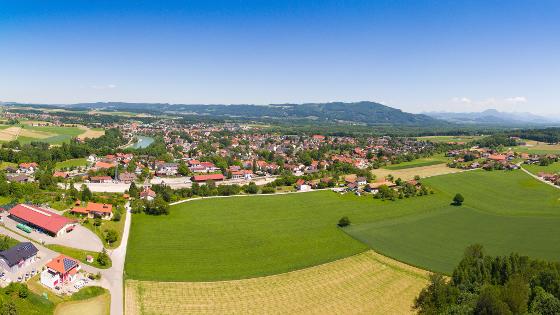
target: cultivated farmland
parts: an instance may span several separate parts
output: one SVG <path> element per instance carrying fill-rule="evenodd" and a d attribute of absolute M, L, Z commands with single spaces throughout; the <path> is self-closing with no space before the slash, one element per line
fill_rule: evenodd
<path fill-rule="evenodd" d="M 384 257 L 372 251 L 367 252 L 333 262 L 297 271 L 271 276 L 244 280 L 211 282 L 161 282 L 126 280 L 126 314 L 266 314 L 339 314 L 343 313 L 362 314 L 404 314 L 411 313 L 411 306 L 416 295 L 427 283 L 427 276 L 426 272 Z"/>
<path fill-rule="evenodd" d="M 440 207 L 437 211 L 382 221 L 352 226 L 346 230 L 349 234 L 366 243 L 379 252 L 397 259 L 426 269 L 449 273 L 461 257 L 465 247 L 474 243 L 482 243 L 489 254 L 495 255 L 516 252 L 538 258 L 557 260 L 560 249 L 560 191 L 538 181 L 521 171 L 499 172 L 474 171 L 465 173 L 434 177 L 424 181 L 436 190 L 437 200 L 434 201 L 434 207 Z M 448 205 L 457 191 L 465 196 L 465 204 L 461 207 Z"/>
<path fill-rule="evenodd" d="M 90 129 L 84 126 L 33 126 L 31 122 L 25 121 L 24 123 L 12 126 L 0 126 L 0 142 L 4 142 L 17 140 L 21 143 L 28 143 L 34 141 L 39 141 L 51 144 L 59 144 L 70 141 L 71 138 L 78 137 L 83 138 L 87 137 L 91 138 L 98 137 L 104 134 L 104 131 Z"/>
<path fill-rule="evenodd" d="M 439 163 L 435 165 L 422 166 L 408 167 L 397 169 L 391 169 L 383 168 L 371 170 L 373 174 L 376 175 L 377 179 L 381 179 L 389 175 L 393 175 L 395 179 L 400 178 L 404 180 L 408 180 L 412 179 L 417 175 L 423 178 L 428 177 L 447 174 L 461 172 L 463 171 L 460 169 L 447 167 L 447 165 Z M 399 164 L 395 165 L 396 168 Z"/>

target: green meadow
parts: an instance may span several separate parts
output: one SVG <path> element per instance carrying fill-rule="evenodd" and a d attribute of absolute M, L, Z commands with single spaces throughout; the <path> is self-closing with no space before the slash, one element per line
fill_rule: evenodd
<path fill-rule="evenodd" d="M 560 171 L 560 162 L 556 162 L 546 166 L 541 166 L 537 164 L 527 165 L 523 165 L 523 168 L 532 173 L 536 175 L 541 172 L 548 173 L 559 173 Z"/>
<path fill-rule="evenodd" d="M 428 166 L 442 164 L 449 162 L 449 159 L 442 155 L 444 154 L 441 154 L 426 158 L 422 158 L 411 161 L 401 163 L 392 165 L 385 166 L 384 168 L 390 170 L 396 170 L 407 169 L 411 168 Z"/>
<path fill-rule="evenodd" d="M 371 248 L 395 259 L 430 270 L 449 273 L 461 257 L 465 247 L 473 243 L 482 243 L 490 254 L 504 254 L 514 251 L 540 258 L 557 259 L 560 247 L 560 191 L 538 181 L 521 171 L 472 171 L 433 177 L 422 181 L 435 190 L 435 194 L 390 202 L 377 200 L 368 195 L 359 197 L 349 194 L 341 195 L 328 191 L 284 195 L 223 198 L 190 201 L 171 207 L 171 215 L 156 217 L 139 214 L 134 215 L 126 262 L 126 276 L 131 279 L 165 281 L 210 281 L 249 278 L 291 271 L 343 258 Z M 458 191 L 465 196 L 465 204 L 460 207 L 450 205 L 452 198 Z M 353 224 L 341 230 L 336 224 L 341 216 L 348 216 Z"/>
<path fill-rule="evenodd" d="M 87 160 L 84 158 L 79 158 L 75 159 L 71 159 L 64 161 L 55 163 L 55 169 L 60 170 L 75 167 L 87 166 Z"/>
<path fill-rule="evenodd" d="M 380 253 L 425 269 L 446 273 L 450 273 L 461 257 L 466 246 L 475 243 L 481 243 L 489 253 L 495 255 L 516 252 L 538 258 L 557 260 L 560 249 L 560 208 L 560 191 L 536 180 L 521 171 L 503 172 L 473 171 L 434 177 L 423 181 L 434 188 L 438 197 L 434 204 L 439 210 L 424 214 L 419 213 L 406 217 L 352 226 L 346 230 L 349 234 L 367 244 Z M 448 205 L 458 191 L 465 197 L 465 203 L 459 207 Z"/>
<path fill-rule="evenodd" d="M 330 191 L 315 192 L 272 196 L 262 196 L 223 198 L 190 201 L 170 207 L 170 215 L 157 217 L 140 214 L 133 215 L 130 239 L 128 245 L 126 264 L 126 277 L 140 280 L 181 281 L 208 281 L 247 278 L 275 274 L 299 269 L 335 260 L 367 250 L 367 246 L 349 236 L 336 226 L 341 216 L 347 215 L 357 224 L 425 212 L 433 210 L 434 196 L 427 196 L 395 202 L 383 202 L 372 198 L 349 195 L 342 196 Z"/>

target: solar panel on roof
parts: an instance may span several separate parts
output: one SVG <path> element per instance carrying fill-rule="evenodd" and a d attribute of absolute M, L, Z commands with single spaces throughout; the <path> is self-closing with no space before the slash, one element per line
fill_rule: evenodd
<path fill-rule="evenodd" d="M 66 271 L 70 269 L 75 265 L 75 261 L 72 260 L 67 258 L 64 258 L 63 260 L 64 270 Z"/>

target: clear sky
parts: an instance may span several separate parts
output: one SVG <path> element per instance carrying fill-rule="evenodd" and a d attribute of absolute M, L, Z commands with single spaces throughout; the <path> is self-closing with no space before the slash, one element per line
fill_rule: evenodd
<path fill-rule="evenodd" d="M 511 111 L 560 114 L 560 0 L 519 1 L 462 0 L 436 1 L 281 1 L 210 1 L 53 1 L 0 0 L 0 101 L 47 103 L 65 103 L 99 101 L 165 102 L 176 103 L 268 103 L 372 100 L 413 112 L 437 110 L 472 111 L 489 108 Z"/>

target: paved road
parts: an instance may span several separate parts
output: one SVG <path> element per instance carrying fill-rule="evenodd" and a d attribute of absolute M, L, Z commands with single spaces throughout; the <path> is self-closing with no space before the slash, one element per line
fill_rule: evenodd
<path fill-rule="evenodd" d="M 124 291 L 123 284 L 124 266 L 126 255 L 127 246 L 131 223 L 132 217 L 129 202 L 125 206 L 126 209 L 125 224 L 121 242 L 119 247 L 109 252 L 112 262 L 112 267 L 108 269 L 101 271 L 102 278 L 101 281 L 101 286 L 109 290 L 111 294 L 111 315 L 118 315 L 123 314 L 124 306 L 123 304 L 124 300 Z"/>

